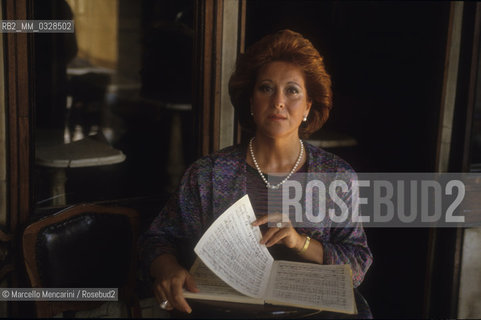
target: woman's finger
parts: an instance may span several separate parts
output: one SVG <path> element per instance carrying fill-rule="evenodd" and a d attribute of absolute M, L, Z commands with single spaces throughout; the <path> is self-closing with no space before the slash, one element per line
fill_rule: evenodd
<path fill-rule="evenodd" d="M 173 308 L 173 306 L 169 303 L 166 304 L 168 305 L 162 306 L 162 304 L 167 300 L 168 302 L 168 300 L 166 295 L 161 288 L 161 286 L 157 281 L 154 286 L 154 290 L 153 290 L 155 298 L 161 307 L 163 309 L 168 310 L 172 310 Z"/>
<path fill-rule="evenodd" d="M 173 286 L 174 278 L 171 278 L 164 283 L 166 295 L 167 300 L 168 300 L 170 305 L 173 307 L 178 310 L 182 310 L 181 309 L 180 305 L 176 303 L 173 293 Z"/>
<path fill-rule="evenodd" d="M 173 296 L 171 292 L 171 280 L 165 280 L 161 282 L 161 287 L 163 291 L 165 297 L 163 298 L 169 301 L 167 308 L 171 308 L 167 310 L 171 310 L 173 308 L 177 308 L 177 307 L 174 301 Z"/>
<path fill-rule="evenodd" d="M 177 309 L 184 312 L 191 313 L 192 309 L 191 308 L 185 299 L 183 295 L 183 291 L 182 289 L 183 285 L 183 281 L 177 278 L 173 279 L 171 287 L 173 299 L 172 301 Z"/>
<path fill-rule="evenodd" d="M 264 234 L 261 239 L 260 244 L 266 244 L 271 238 L 275 233 L 279 232 L 280 228 L 268 228 L 268 229 Z"/>
<path fill-rule="evenodd" d="M 186 289 L 190 291 L 191 292 L 199 292 L 199 289 L 197 287 L 193 277 L 189 274 L 186 279 L 185 281 L 185 285 Z"/>
<path fill-rule="evenodd" d="M 154 285 L 153 292 L 156 299 L 159 304 L 161 304 L 165 297 L 162 291 L 161 292 L 160 284 L 158 284 L 157 281 Z"/>
<path fill-rule="evenodd" d="M 263 216 L 262 216 L 256 220 L 252 223 L 252 226 L 258 226 L 264 224 L 268 222 L 268 216 L 267 214 Z"/>
<path fill-rule="evenodd" d="M 278 224 L 282 224 L 284 227 L 288 225 L 289 225 L 289 220 L 288 216 L 282 214 L 277 212 L 273 213 L 269 213 L 262 216 L 252 223 L 253 226 L 258 226 L 267 223 L 269 223 L 269 227 L 277 226 Z"/>
<path fill-rule="evenodd" d="M 265 243 L 266 247 L 269 247 L 274 245 L 278 243 L 283 239 L 287 237 L 291 231 L 289 229 L 283 228 L 284 229 L 280 229 L 272 235 L 272 237 Z"/>

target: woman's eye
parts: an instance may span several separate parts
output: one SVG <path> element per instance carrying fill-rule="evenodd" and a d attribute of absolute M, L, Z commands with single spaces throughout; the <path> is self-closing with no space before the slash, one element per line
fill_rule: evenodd
<path fill-rule="evenodd" d="M 287 89 L 287 93 L 290 94 L 298 94 L 299 92 L 300 91 L 296 88 L 294 87 L 290 87 L 288 88 Z"/>
<path fill-rule="evenodd" d="M 272 91 L 272 88 L 270 86 L 266 85 L 261 85 L 259 88 L 260 91 L 266 93 L 268 93 Z"/>

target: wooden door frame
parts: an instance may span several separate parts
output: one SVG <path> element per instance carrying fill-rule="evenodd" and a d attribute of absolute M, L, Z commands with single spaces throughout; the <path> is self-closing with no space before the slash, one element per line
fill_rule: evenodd
<path fill-rule="evenodd" d="M 226 7 L 226 0 L 195 0 L 194 41 L 194 66 L 198 66 L 194 71 L 194 81 L 193 88 L 195 124 L 199 139 L 198 144 L 198 155 L 205 155 L 218 150 L 222 147 L 239 141 L 239 128 L 230 106 L 226 104 L 228 93 L 226 82 L 232 71 L 233 63 L 237 55 L 233 56 L 223 56 L 224 48 L 228 46 L 237 46 L 234 51 L 238 53 L 244 51 L 245 33 L 245 10 L 246 4 L 245 0 L 227 0 L 229 5 L 233 2 L 237 2 L 237 7 Z M 229 42 L 229 37 L 225 37 L 225 32 L 237 32 L 235 42 Z M 227 9 L 232 11 L 228 14 L 231 19 L 237 17 L 237 21 L 225 21 L 224 16 L 228 13 Z M 237 25 L 236 31 L 226 27 L 226 23 Z"/>
<path fill-rule="evenodd" d="M 7 33 L 4 45 L 5 50 L 6 82 L 7 143 L 8 185 L 9 200 L 8 209 L 9 214 L 8 221 L 9 232 L 15 232 L 19 226 L 27 221 L 31 207 L 31 190 L 30 186 L 33 149 L 31 137 L 33 101 L 33 81 L 31 76 L 32 66 L 32 56 L 33 38 L 31 34 L 23 33 Z M 6 0 L 4 10 L 6 20 L 26 20 L 31 17 L 31 0 Z"/>
<path fill-rule="evenodd" d="M 441 107 L 437 146 L 436 167 L 437 172 L 470 172 L 470 146 L 474 106 L 475 88 L 479 59 L 479 55 L 481 19 L 481 4 L 467 2 L 461 3 L 455 2 L 451 4 L 451 11 L 446 52 L 445 75 L 443 93 L 444 102 L 448 93 L 448 87 L 451 87 L 451 98 L 450 105 L 443 103 Z M 441 228 L 430 230 L 429 236 L 423 317 L 434 318 L 443 317 L 456 318 L 458 313 L 458 304 L 464 228 Z M 460 53 L 456 59 L 456 77 L 449 77 L 450 50 L 453 45 L 453 37 L 449 37 L 458 29 L 455 41 Z M 462 5 L 462 20 L 454 22 L 455 7 Z"/>
<path fill-rule="evenodd" d="M 14 237 L 10 247 L 14 268 L 10 280 L 11 287 L 21 287 L 28 286 L 28 281 L 26 275 L 21 252 L 21 233 L 30 215 L 32 203 L 32 187 L 31 189 L 33 158 L 33 145 L 31 137 L 32 117 L 34 103 L 33 94 L 34 90 L 32 74 L 33 66 L 33 39 L 32 34 L 22 33 L 6 33 L 3 42 L 6 75 L 5 92 L 7 170 L 7 227 L 7 231 Z M 7 20 L 26 20 L 32 17 L 33 2 L 29 0 L 6 0 L 3 4 L 3 18 Z M 28 304 L 11 302 L 9 306 L 9 313 L 14 316 L 31 316 L 32 308 L 28 308 Z"/>

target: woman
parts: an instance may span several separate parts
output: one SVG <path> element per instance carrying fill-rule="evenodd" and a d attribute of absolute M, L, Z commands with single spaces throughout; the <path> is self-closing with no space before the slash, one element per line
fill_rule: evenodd
<path fill-rule="evenodd" d="M 278 189 L 294 172 L 319 173 L 340 172 L 353 173 L 352 168 L 340 158 L 303 142 L 299 137 L 307 136 L 321 127 L 327 119 L 332 103 L 331 80 L 325 70 L 322 58 L 310 42 L 299 34 L 288 30 L 283 30 L 263 38 L 239 57 L 235 71 L 229 82 L 229 93 L 243 128 L 254 133 L 248 145 L 227 148 L 198 160 L 186 172 L 180 184 L 178 192 L 170 199 L 141 241 L 141 253 L 150 269 L 151 276 L 155 279 L 154 293 L 163 308 L 191 312 L 191 308 L 182 296 L 182 288 L 197 292 L 194 281 L 180 261 L 181 255 L 180 244 L 187 243 L 192 248 L 211 223 L 233 203 L 247 193 L 251 200 L 258 219 L 253 223 L 264 228 L 261 243 L 272 249 L 274 257 L 285 257 L 322 264 L 350 263 L 353 270 L 353 281 L 355 286 L 359 286 L 373 259 L 361 225 L 349 222 L 342 228 L 327 228 L 319 226 L 312 228 L 295 228 L 289 223 L 266 228 L 271 215 L 265 215 L 268 189 Z M 271 176 L 276 182 L 267 181 L 265 174 Z"/>

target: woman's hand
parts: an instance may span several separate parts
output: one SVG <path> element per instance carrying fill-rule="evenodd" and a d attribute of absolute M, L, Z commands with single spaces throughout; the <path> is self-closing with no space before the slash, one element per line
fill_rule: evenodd
<path fill-rule="evenodd" d="M 166 300 L 169 302 L 163 307 L 167 310 L 171 310 L 174 308 L 180 311 L 191 313 L 192 310 L 183 296 L 182 290 L 184 287 L 191 292 L 198 292 L 198 291 L 193 278 L 186 269 L 179 265 L 175 257 L 169 254 L 165 254 L 158 257 L 154 260 L 151 266 L 151 274 L 155 280 L 153 288 L 154 294 L 160 305 Z"/>
<path fill-rule="evenodd" d="M 254 226 L 259 226 L 264 224 L 269 223 L 269 227 L 265 233 L 264 233 L 260 243 L 266 245 L 266 247 L 270 247 L 278 243 L 282 243 L 287 247 L 299 251 L 303 248 L 306 238 L 303 236 L 299 235 L 292 225 L 289 221 L 283 222 L 282 216 L 279 212 L 274 214 L 267 214 L 259 218 L 251 224 Z"/>

